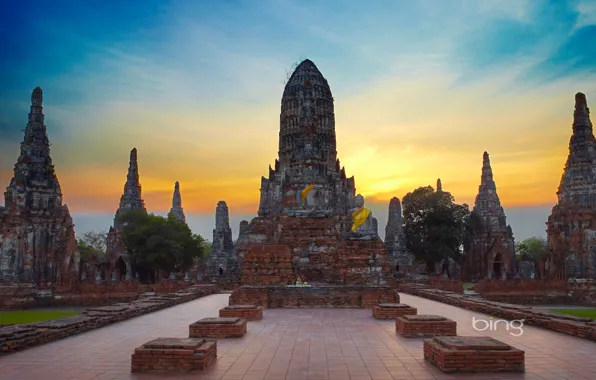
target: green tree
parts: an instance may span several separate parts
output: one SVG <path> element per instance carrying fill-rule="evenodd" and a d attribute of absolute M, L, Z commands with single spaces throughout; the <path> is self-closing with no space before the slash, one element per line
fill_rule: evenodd
<path fill-rule="evenodd" d="M 77 240 L 78 247 L 83 261 L 88 261 L 92 259 L 92 258 L 96 258 L 100 261 L 105 260 L 106 252 L 107 232 L 103 231 L 97 232 L 91 231 L 85 233 L 79 238 Z"/>
<path fill-rule="evenodd" d="M 404 228 L 406 247 L 414 256 L 417 261 L 426 263 L 427 273 L 433 273 L 437 262 L 451 258 L 458 262 L 462 259 L 462 247 L 466 238 L 466 228 L 470 212 L 468 206 L 456 204 L 452 195 L 447 192 L 435 192 L 431 186 L 419 188 L 407 194 L 403 199 Z"/>
<path fill-rule="evenodd" d="M 516 244 L 516 256 L 518 260 L 530 260 L 536 262 L 538 262 L 544 259 L 547 253 L 547 240 L 542 237 L 531 237 L 521 241 Z"/>
<path fill-rule="evenodd" d="M 179 221 L 173 216 L 163 217 L 135 210 L 120 215 L 118 220 L 124 224 L 123 233 L 124 241 L 131 257 L 131 263 L 139 272 L 143 271 L 154 274 L 150 277 L 155 278 L 155 273 L 160 270 L 167 272 L 185 271 L 191 268 L 193 264 L 203 256 L 205 240 L 198 234 L 193 234 L 187 224 Z"/>

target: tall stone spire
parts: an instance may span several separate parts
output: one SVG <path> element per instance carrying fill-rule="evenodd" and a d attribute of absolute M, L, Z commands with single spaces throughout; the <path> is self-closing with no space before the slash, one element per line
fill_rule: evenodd
<path fill-rule="evenodd" d="M 465 280 L 468 281 L 480 278 L 491 277 L 501 278 L 505 276 L 514 276 L 517 271 L 513 233 L 511 227 L 507 225 L 505 212 L 498 197 L 488 152 L 484 152 L 481 179 L 473 210 L 481 219 L 484 225 L 481 233 L 474 237 L 473 242 L 465 256 L 464 270 Z"/>
<path fill-rule="evenodd" d="M 440 178 L 437 179 L 436 190 L 437 192 L 441 192 L 443 191 L 442 188 L 442 183 Z"/>
<path fill-rule="evenodd" d="M 229 222 L 229 211 L 227 205 L 225 201 L 219 201 L 216 208 L 215 224 L 215 228 L 213 231 L 213 251 L 220 250 L 226 250 L 233 249 L 233 245 L 232 234 Z"/>
<path fill-rule="evenodd" d="M 569 153 L 568 157 L 557 193 L 560 205 L 575 205 L 588 206 L 592 207 L 596 206 L 596 140 L 593 133 L 593 127 L 589 117 L 590 112 L 587 103 L 586 96 L 582 93 L 575 94 L 575 106 L 573 123 L 572 128 L 573 132 L 569 144 Z"/>
<path fill-rule="evenodd" d="M 31 105 L 25 132 L 24 140 L 21 144 L 20 155 L 14 167 L 14 175 L 5 193 L 5 207 L 19 214 L 43 212 L 43 210 L 52 210 L 62 205 L 62 197 L 61 188 L 56 175 L 50 154 L 50 145 L 45 124 L 42 104 L 43 94 L 41 87 L 36 87 L 33 91 L 31 97 Z"/>
<path fill-rule="evenodd" d="M 337 155 L 333 97 L 328 83 L 314 63 L 310 60 L 306 59 L 298 65 L 288 81 L 283 92 L 280 117 L 279 158 L 280 167 L 282 171 L 290 167 L 302 164 L 306 161 L 312 161 L 313 165 L 322 165 L 328 172 L 335 172 L 339 170 L 336 166 Z"/>
<path fill-rule="evenodd" d="M 387 224 L 385 230 L 385 246 L 387 254 L 387 258 L 392 268 L 396 268 L 396 264 L 403 270 L 410 266 L 412 263 L 412 256 L 406 253 L 405 236 L 403 231 L 402 208 L 399 198 L 393 197 L 389 203 L 389 211 Z"/>
<path fill-rule="evenodd" d="M 35 282 L 44 286 L 68 275 L 76 276 L 79 268 L 78 251 L 72 219 L 67 206 L 62 204 L 62 193 L 50 154 L 50 145 L 44 121 L 42 88 L 37 87 L 32 91 L 30 111 L 19 156 L 14 167 L 14 174 L 4 194 L 6 207 L 0 207 L 0 281 Z"/>
<path fill-rule="evenodd" d="M 221 276 L 228 277 L 233 275 L 233 271 L 235 267 L 235 260 L 234 245 L 232 237 L 232 233 L 229 222 L 229 213 L 227 205 L 225 201 L 219 201 L 216 208 L 215 223 L 215 228 L 213 232 L 212 250 L 209 255 L 205 264 L 206 270 L 206 276 L 209 278 L 221 278 Z"/>
<path fill-rule="evenodd" d="M 116 218 L 117 220 L 118 215 L 124 212 L 134 210 L 141 210 L 146 211 L 145 205 L 141 193 L 141 186 L 139 180 L 139 174 L 137 156 L 137 149 L 133 148 L 130 153 L 128 173 L 127 176 L 127 180 L 124 186 L 123 194 L 121 197 L 119 207 L 115 214 L 114 226 L 118 228 Z"/>
<path fill-rule="evenodd" d="M 174 216 L 178 220 L 182 222 L 186 223 L 185 216 L 183 211 L 180 190 L 179 183 L 177 180 L 175 183 L 173 196 L 172 203 L 172 207 L 168 215 Z"/>
<path fill-rule="evenodd" d="M 499 197 L 497 193 L 496 185 L 493 178 L 493 174 L 488 153 L 484 151 L 483 158 L 483 162 L 481 180 L 478 193 L 475 200 L 474 211 L 491 225 L 497 225 L 502 227 L 506 227 L 506 219 L 504 211 L 501 205 Z"/>

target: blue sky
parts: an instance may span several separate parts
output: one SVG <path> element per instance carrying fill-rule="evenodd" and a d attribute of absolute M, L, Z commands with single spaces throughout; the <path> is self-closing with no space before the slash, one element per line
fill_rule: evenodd
<path fill-rule="evenodd" d="M 0 54 L 0 181 L 8 184 L 28 110 L 30 91 L 36 86 L 43 87 L 46 118 L 57 170 L 67 202 L 80 225 L 108 225 L 122 191 L 129 150 L 138 147 L 144 195 L 151 211 L 167 212 L 174 180 L 180 180 L 187 213 L 197 213 L 196 229 L 209 236 L 211 215 L 219 199 L 225 199 L 234 215 L 250 218 L 258 203 L 258 182 L 276 156 L 279 107 L 286 72 L 297 61 L 310 57 L 328 79 L 335 98 L 339 156 L 362 193 L 382 212 L 389 199 L 441 178 L 460 202 L 473 203 L 479 180 L 482 151 L 490 152 L 500 196 L 517 230 L 542 232 L 566 158 L 575 91 L 585 92 L 589 103 L 596 100 L 596 1 L 465 0 L 373 1 L 330 0 L 178 1 L 67 1 L 63 0 L 18 2 L 1 0 L 0 33 L 5 36 Z"/>

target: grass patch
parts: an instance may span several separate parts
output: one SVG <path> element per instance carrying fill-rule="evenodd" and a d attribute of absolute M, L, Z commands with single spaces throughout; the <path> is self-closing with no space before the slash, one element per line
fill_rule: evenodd
<path fill-rule="evenodd" d="M 573 316 L 587 318 L 596 319 L 596 308 L 588 308 L 584 309 L 553 309 L 549 310 L 552 312 Z"/>
<path fill-rule="evenodd" d="M 80 314 L 80 311 L 68 310 L 25 310 L 21 311 L 0 311 L 0 324 L 25 324 L 62 318 Z"/>
<path fill-rule="evenodd" d="M 463 283 L 463 289 L 466 290 L 473 290 L 475 285 L 474 283 Z"/>

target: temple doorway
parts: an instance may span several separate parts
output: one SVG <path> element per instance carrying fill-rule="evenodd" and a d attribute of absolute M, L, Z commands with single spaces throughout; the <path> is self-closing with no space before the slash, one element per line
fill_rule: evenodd
<path fill-rule="evenodd" d="M 502 256 L 499 252 L 495 257 L 493 262 L 493 266 L 492 270 L 493 272 L 493 276 L 496 278 L 502 278 L 502 269 L 503 265 L 502 260 Z"/>
<path fill-rule="evenodd" d="M 396 272 L 399 272 L 400 268 L 399 264 L 396 264 L 395 269 Z"/>
<path fill-rule="evenodd" d="M 223 268 L 221 266 L 218 271 L 219 271 L 219 275 L 222 276 L 224 272 Z"/>
<path fill-rule="evenodd" d="M 126 263 L 125 262 L 121 255 L 116 261 L 115 265 L 116 275 L 117 277 L 121 279 L 125 278 L 127 271 Z"/>

